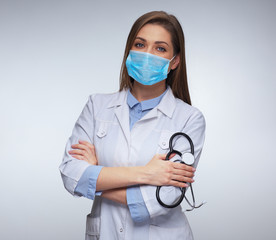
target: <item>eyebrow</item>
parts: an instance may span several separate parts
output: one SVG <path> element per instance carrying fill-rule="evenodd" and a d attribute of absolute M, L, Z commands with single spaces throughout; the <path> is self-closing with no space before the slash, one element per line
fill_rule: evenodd
<path fill-rule="evenodd" d="M 155 41 L 156 44 L 160 44 L 163 43 L 169 46 L 169 44 L 167 42 L 163 41 Z M 140 37 L 136 37 L 136 39 L 139 39 L 144 42 L 147 42 L 144 38 Z"/>

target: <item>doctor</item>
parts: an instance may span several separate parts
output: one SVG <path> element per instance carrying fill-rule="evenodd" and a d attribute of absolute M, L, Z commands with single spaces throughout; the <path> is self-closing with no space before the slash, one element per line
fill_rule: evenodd
<path fill-rule="evenodd" d="M 83 196 L 93 200 L 93 206 L 91 212 L 87 217 L 86 232 L 86 240 L 97 239 L 109 240 L 122 239 L 128 240 L 165 239 L 193 239 L 191 228 L 180 206 L 173 209 L 164 208 L 156 200 L 156 186 L 167 186 L 162 188 L 161 197 L 168 204 L 173 203 L 180 195 L 179 187 L 185 187 L 193 181 L 194 172 L 198 162 L 204 141 L 205 123 L 204 118 L 200 111 L 191 106 L 186 74 L 184 39 L 183 31 L 177 19 L 173 16 L 161 11 L 154 11 L 141 16 L 133 25 L 128 37 L 120 77 L 120 91 L 112 94 L 99 94 L 91 95 L 75 125 L 72 134 L 67 143 L 64 158 L 60 167 L 61 174 L 65 188 L 72 194 L 76 196 Z M 170 136 L 176 132 L 183 132 L 189 135 L 195 144 L 195 165 L 191 167 L 185 165 L 164 160 L 169 148 L 168 144 Z M 188 143 L 180 143 L 176 141 L 174 148 L 183 153 L 191 150 Z"/>

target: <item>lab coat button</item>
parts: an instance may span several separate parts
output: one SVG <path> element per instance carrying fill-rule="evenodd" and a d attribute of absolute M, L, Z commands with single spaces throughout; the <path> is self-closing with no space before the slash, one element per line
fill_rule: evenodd
<path fill-rule="evenodd" d="M 120 232 L 123 232 L 123 228 L 120 228 Z"/>

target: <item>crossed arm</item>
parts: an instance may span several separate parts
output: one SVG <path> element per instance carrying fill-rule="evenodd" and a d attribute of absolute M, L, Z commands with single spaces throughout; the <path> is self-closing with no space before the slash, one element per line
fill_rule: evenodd
<path fill-rule="evenodd" d="M 164 161 L 166 156 L 165 154 L 156 154 L 145 166 L 129 167 L 103 167 L 98 177 L 96 185 L 96 191 L 103 191 L 101 196 L 110 200 L 124 204 L 127 204 L 126 197 L 126 187 L 134 185 L 143 185 L 143 184 L 159 186 L 169 185 L 177 187 L 187 187 L 186 182 L 192 183 L 195 170 L 194 168 L 180 163 L 176 163 L 168 161 Z M 93 145 L 85 141 L 79 141 L 79 143 L 71 146 L 73 150 L 68 153 L 78 160 L 85 161 L 92 165 L 98 165 L 94 144 Z"/>

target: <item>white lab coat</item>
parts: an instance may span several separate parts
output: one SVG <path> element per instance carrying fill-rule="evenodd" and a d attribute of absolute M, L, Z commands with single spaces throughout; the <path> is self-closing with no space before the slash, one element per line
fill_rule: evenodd
<path fill-rule="evenodd" d="M 75 196 L 74 190 L 81 176 L 89 164 L 84 161 L 77 160 L 71 157 L 67 152 L 72 144 L 77 143 L 78 139 L 89 141 L 95 145 L 99 165 L 111 167 L 122 166 L 133 166 L 144 165 L 151 160 L 156 153 L 168 153 L 168 144 L 170 136 L 176 132 L 183 132 L 189 135 L 195 144 L 195 166 L 197 165 L 204 142 L 205 122 L 204 118 L 200 111 L 193 107 L 174 97 L 170 87 L 159 104 L 136 123 L 130 132 L 129 119 L 129 108 L 127 104 L 127 90 L 111 94 L 97 94 L 90 97 L 75 126 L 72 135 L 68 141 L 64 158 L 60 168 L 64 184 L 67 190 Z M 132 219 L 127 206 L 96 196 L 91 212 L 87 217 L 86 240 L 96 239 L 107 240 L 119 239 L 132 240 L 163 240 L 173 239 L 193 240 L 193 235 L 185 215 L 181 210 L 181 206 L 171 209 L 164 208 L 156 201 L 156 187 L 145 185 L 140 187 L 144 201 L 150 215 L 150 221 L 142 223 L 135 223 Z M 179 195 L 179 188 L 167 186 L 162 188 L 161 197 L 165 203 L 172 203 Z M 184 138 L 178 139 L 174 145 L 179 152 L 190 152 L 190 146 Z"/>

